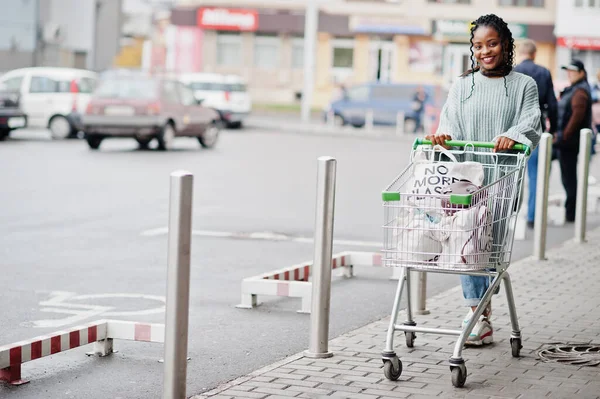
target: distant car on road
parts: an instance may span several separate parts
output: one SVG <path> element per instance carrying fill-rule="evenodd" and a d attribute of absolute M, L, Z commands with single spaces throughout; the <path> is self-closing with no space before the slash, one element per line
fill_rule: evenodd
<path fill-rule="evenodd" d="M 102 141 L 107 138 L 117 137 L 134 138 L 142 148 L 146 148 L 153 139 L 157 140 L 159 149 L 168 150 L 172 148 L 174 139 L 179 136 L 196 137 L 203 148 L 211 148 L 216 144 L 222 123 L 217 112 L 201 105 L 194 97 L 193 91 L 178 80 L 141 74 L 133 75 L 117 75 L 103 78 L 92 96 L 83 119 L 83 127 L 86 141 L 91 149 L 98 149 Z"/>
<path fill-rule="evenodd" d="M 203 105 L 217 110 L 228 127 L 238 128 L 242 127 L 244 119 L 250 114 L 252 106 L 252 102 L 245 83 L 240 77 L 233 75 L 225 75 L 201 73 L 181 74 L 180 80 L 194 91 L 195 98 L 202 101 Z"/>
<path fill-rule="evenodd" d="M 12 70 L 0 76 L 0 84 L 8 90 L 18 92 L 20 96 L 20 107 L 27 117 L 29 127 L 49 128 L 53 139 L 62 139 L 76 136 L 81 127 L 80 116 L 84 111 L 97 82 L 97 74 L 91 71 L 69 68 L 35 67 Z"/>
<path fill-rule="evenodd" d="M 418 118 L 414 101 L 414 97 L 419 87 L 423 88 L 427 96 L 424 106 L 426 114 L 430 116 L 439 114 L 442 105 L 446 98 L 445 92 L 440 87 L 431 85 L 384 83 L 367 83 L 349 87 L 339 99 L 332 101 L 324 111 L 324 119 L 333 114 L 336 125 L 352 125 L 356 127 L 361 127 L 365 125 L 367 112 L 372 111 L 374 125 L 385 125 L 392 126 L 396 125 L 399 112 L 403 112 L 405 120 L 405 131 L 414 132 Z"/>
<path fill-rule="evenodd" d="M 2 141 L 8 137 L 11 131 L 19 128 L 23 128 L 27 126 L 27 116 L 21 111 L 19 101 L 19 93 L 12 91 L 6 91 L 0 84 L 0 141 Z"/>

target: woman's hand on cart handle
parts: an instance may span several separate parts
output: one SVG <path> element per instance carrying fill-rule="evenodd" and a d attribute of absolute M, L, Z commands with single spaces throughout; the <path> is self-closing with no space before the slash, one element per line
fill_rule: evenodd
<path fill-rule="evenodd" d="M 432 146 L 439 145 L 444 148 L 448 149 L 452 148 L 450 146 L 446 145 L 446 141 L 448 141 L 452 140 L 452 136 L 445 134 L 432 134 L 434 135 L 429 135 L 425 137 L 426 140 L 430 140 L 432 142 Z"/>
<path fill-rule="evenodd" d="M 494 152 L 498 152 L 512 149 L 516 143 L 515 141 L 507 137 L 501 136 L 499 136 L 495 141 L 495 143 Z"/>

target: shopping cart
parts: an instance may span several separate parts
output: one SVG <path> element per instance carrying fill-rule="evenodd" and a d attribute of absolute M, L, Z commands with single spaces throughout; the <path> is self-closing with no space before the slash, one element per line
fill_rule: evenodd
<path fill-rule="evenodd" d="M 481 142 L 447 141 L 453 150 L 449 151 L 432 147 L 429 140 L 417 139 L 413 147 L 410 164 L 387 188 L 382 194 L 385 218 L 384 225 L 384 246 L 382 259 L 384 266 L 402 267 L 396 293 L 383 356 L 385 378 L 396 381 L 402 373 L 402 363 L 394 351 L 393 343 L 395 331 L 404 331 L 407 347 L 413 347 L 417 332 L 459 336 L 449 363 L 454 387 L 463 387 L 466 381 L 467 371 L 462 355 L 463 347 L 473 328 L 494 294 L 504 280 L 512 328 L 510 341 L 513 357 L 520 357 L 521 337 L 510 278 L 507 269 L 510 263 L 517 213 L 519 209 L 526 157 L 529 153 L 529 147 L 518 144 L 509 152 L 495 153 L 491 151 L 495 143 Z M 419 328 L 412 317 L 410 271 L 460 274 L 483 276 L 493 279 L 468 324 L 461 330 L 430 328 Z M 425 153 L 432 164 L 448 161 L 447 155 L 451 154 L 460 160 L 478 162 L 484 173 L 483 185 L 468 193 L 426 192 L 415 192 L 415 168 L 419 166 L 415 159 L 417 151 Z M 407 303 L 406 310 L 407 320 L 402 324 L 397 324 L 400 301 L 405 287 Z"/>

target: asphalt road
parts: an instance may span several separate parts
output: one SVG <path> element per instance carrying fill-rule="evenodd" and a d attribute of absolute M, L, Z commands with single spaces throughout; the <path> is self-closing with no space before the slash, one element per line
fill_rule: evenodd
<path fill-rule="evenodd" d="M 163 323 L 164 313 L 142 314 L 162 304 L 149 297 L 166 295 L 166 235 L 164 231 L 168 217 L 169 173 L 184 168 L 195 175 L 193 228 L 198 231 L 246 233 L 266 232 L 311 238 L 314 225 L 314 206 L 316 183 L 316 158 L 326 154 L 338 159 L 335 238 L 356 241 L 356 245 L 335 245 L 334 252 L 345 250 L 377 251 L 370 243 L 381 241 L 381 189 L 407 164 L 410 141 L 384 140 L 279 133 L 248 130 L 224 132 L 215 150 L 201 150 L 196 141 L 181 139 L 173 152 L 139 151 L 134 140 L 106 141 L 98 152 L 90 151 L 82 140 L 50 141 L 45 131 L 17 131 L 13 138 L 0 144 L 0 258 L 3 313 L 0 325 L 0 346 L 69 327 L 72 314 L 41 311 L 52 292 L 63 291 L 92 296 L 74 303 L 110 307 L 112 312 L 131 312 L 115 319 Z M 210 237 L 211 233 L 193 237 L 188 378 L 188 395 L 197 394 L 307 348 L 310 316 L 296 313 L 300 300 L 265 297 L 261 306 L 253 310 L 235 309 L 240 300 L 240 283 L 243 278 L 312 259 L 312 246 L 308 243 Z M 162 382 L 162 344 L 116 341 L 117 354 L 104 358 L 85 357 L 85 347 L 24 364 L 22 376 L 32 383 L 19 387 L 0 386 L 0 398 L 160 398 Z M 330 337 L 334 337 L 387 315 L 390 311 L 396 282 L 389 280 L 390 270 L 365 267 L 356 270 L 357 277 L 351 280 L 335 279 L 332 290 Z M 458 276 L 431 274 L 429 279 L 428 296 L 434 295 L 458 284 Z M 550 229 L 549 244 L 554 245 L 572 236 L 572 226 Z M 516 241 L 513 260 L 532 254 L 532 241 Z M 78 320 L 75 325 L 111 315 L 107 313 Z M 599 215 L 591 215 L 590 229 L 599 223 Z M 552 191 L 561 190 L 554 178 Z"/>

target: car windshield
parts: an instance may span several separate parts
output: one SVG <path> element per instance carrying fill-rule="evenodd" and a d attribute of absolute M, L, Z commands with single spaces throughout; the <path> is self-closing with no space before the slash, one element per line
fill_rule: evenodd
<path fill-rule="evenodd" d="M 133 78 L 112 79 L 108 79 L 103 81 L 95 92 L 95 96 L 101 98 L 135 99 L 152 99 L 157 97 L 157 82 L 152 79 Z"/>
<path fill-rule="evenodd" d="M 246 92 L 246 85 L 239 83 L 225 83 L 203 82 L 193 82 L 188 85 L 194 90 L 205 91 L 215 91 L 238 92 Z"/>

